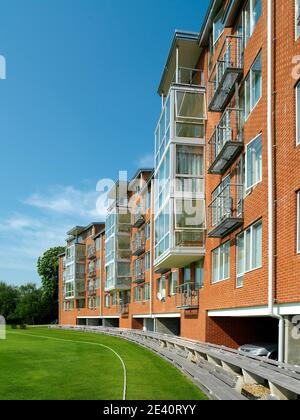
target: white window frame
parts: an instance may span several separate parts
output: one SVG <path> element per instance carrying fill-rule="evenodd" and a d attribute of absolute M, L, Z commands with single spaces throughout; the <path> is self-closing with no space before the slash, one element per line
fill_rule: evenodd
<path fill-rule="evenodd" d="M 253 234 L 254 228 L 258 226 L 259 224 L 263 225 L 262 220 L 263 219 L 261 219 L 242 232 L 241 234 L 237 235 L 237 240 L 242 236 L 244 236 L 244 269 L 243 273 L 238 274 L 237 269 L 237 257 L 236 260 L 236 287 L 241 289 L 244 285 L 238 285 L 238 279 L 244 277 L 246 273 L 247 274 L 253 272 L 257 270 L 262 269 L 263 265 L 263 262 L 262 264 L 258 266 L 254 266 L 253 263 Z M 246 271 L 246 256 L 249 251 L 250 259 L 250 269 Z M 247 233 L 249 233 L 250 231 L 250 250 L 247 249 Z M 261 251 L 261 256 L 262 258 L 263 250 L 263 232 L 262 230 Z M 236 255 L 238 255 L 238 251 L 237 249 Z"/>
<path fill-rule="evenodd" d="M 297 193 L 297 236 L 297 245 L 296 243 L 297 254 L 300 254 L 300 189 Z"/>
<path fill-rule="evenodd" d="M 300 109 L 300 99 L 299 101 L 300 95 L 300 81 L 299 81 L 296 86 L 295 90 L 296 100 L 296 114 L 295 112 L 296 118 L 296 145 L 300 145 L 300 122 L 298 117 L 298 113 Z"/>
<path fill-rule="evenodd" d="M 151 299 L 151 290 L 150 283 L 145 283 L 143 290 L 143 302 L 149 302 Z"/>
<path fill-rule="evenodd" d="M 243 23 L 244 39 L 244 45 L 246 46 L 249 41 L 251 38 L 259 21 L 261 17 L 260 15 L 260 17 L 256 23 L 254 23 L 253 8 L 253 0 L 249 0 L 246 4 L 243 11 L 243 19 L 244 25 Z M 249 7 L 250 13 L 250 26 L 249 37 L 246 41 L 246 25 L 245 12 L 249 3 L 250 5 L 250 9 Z"/>
<path fill-rule="evenodd" d="M 212 279 L 211 283 L 214 285 L 225 281 L 230 280 L 231 266 L 230 244 L 230 240 L 229 240 L 217 248 L 212 251 L 212 261 L 211 265 L 212 269 Z M 228 277 L 222 276 L 221 278 L 221 271 L 225 272 L 225 260 L 224 258 L 226 254 L 225 254 L 224 250 L 229 244 L 229 273 Z M 217 251 L 218 253 L 218 280 L 214 280 L 214 271 L 213 260 L 213 256 Z M 223 265 L 222 268 L 220 262 L 221 260 L 221 253 L 223 250 Z"/>
<path fill-rule="evenodd" d="M 216 45 L 224 32 L 225 28 L 223 23 L 223 29 L 220 33 L 218 37 L 215 40 L 215 31 L 216 21 L 220 21 L 220 17 L 224 15 L 224 11 L 222 7 L 221 9 L 215 17 L 213 23 L 213 47 L 215 48 Z"/>
<path fill-rule="evenodd" d="M 300 14 L 300 2 L 299 0 L 295 0 L 295 40 L 299 40 L 298 39 L 300 35 L 300 24 L 299 24 L 297 19 L 299 18 Z"/>
<path fill-rule="evenodd" d="M 259 185 L 263 180 L 263 174 L 261 170 L 261 178 L 257 182 L 252 185 L 248 187 L 248 151 L 253 142 L 255 142 L 260 136 L 262 142 L 262 133 L 260 133 L 246 145 L 245 165 L 245 187 L 247 196 L 257 185 Z"/>
<path fill-rule="evenodd" d="M 253 62 L 251 66 L 250 70 L 246 77 L 244 81 L 244 118 L 245 122 L 248 120 L 253 111 L 257 106 L 261 100 L 262 96 L 263 83 L 262 82 L 262 75 L 261 78 L 261 92 L 260 97 L 254 105 L 253 98 L 253 88 L 252 84 L 253 76 L 252 78 L 253 68 L 257 61 L 260 55 L 261 57 L 261 64 L 262 62 L 262 50 L 260 50 Z M 247 102 L 246 97 L 247 94 L 246 83 L 250 83 L 250 89 L 249 108 L 249 112 L 247 116 L 246 114 L 246 106 Z"/>

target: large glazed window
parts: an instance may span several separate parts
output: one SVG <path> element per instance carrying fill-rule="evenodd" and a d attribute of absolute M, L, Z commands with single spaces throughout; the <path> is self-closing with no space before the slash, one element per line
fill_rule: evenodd
<path fill-rule="evenodd" d="M 244 10 L 244 26 L 245 40 L 244 38 L 245 44 L 246 44 L 252 35 L 259 20 L 262 14 L 262 0 L 249 0 Z"/>
<path fill-rule="evenodd" d="M 157 129 L 155 135 L 156 160 L 156 166 L 158 165 L 169 143 L 170 139 L 170 126 L 171 116 L 170 99 L 170 95 L 166 101 Z"/>
<path fill-rule="evenodd" d="M 224 13 L 222 8 L 214 20 L 213 27 L 213 44 L 215 45 L 221 36 L 224 31 Z"/>
<path fill-rule="evenodd" d="M 205 229 L 205 204 L 204 200 L 184 199 L 176 199 L 176 229 Z"/>
<path fill-rule="evenodd" d="M 242 287 L 244 280 L 244 274 L 260 268 L 262 267 L 262 221 L 260 221 L 253 225 L 237 237 L 237 287 Z"/>
<path fill-rule="evenodd" d="M 230 278 L 230 240 L 212 252 L 212 283 L 214 284 L 226 280 Z"/>
<path fill-rule="evenodd" d="M 182 192 L 186 192 L 197 193 L 204 192 L 204 156 L 203 147 L 195 146 L 190 146 L 178 145 L 176 148 L 176 187 L 177 191 Z"/>
<path fill-rule="evenodd" d="M 248 191 L 262 181 L 262 135 L 257 136 L 251 143 L 247 145 L 246 160 L 246 187 Z"/>
<path fill-rule="evenodd" d="M 176 118 L 176 137 L 183 138 L 205 138 L 205 129 L 204 122 L 206 118 L 206 113 L 205 94 L 201 92 L 189 92 L 178 90 L 180 91 L 176 91 L 175 120 Z"/>
<path fill-rule="evenodd" d="M 262 95 L 262 57 L 261 52 L 257 57 L 251 68 L 250 72 L 245 80 L 244 91 L 245 98 L 244 102 L 245 106 L 245 118 L 246 120 L 256 105 L 259 101 Z"/>

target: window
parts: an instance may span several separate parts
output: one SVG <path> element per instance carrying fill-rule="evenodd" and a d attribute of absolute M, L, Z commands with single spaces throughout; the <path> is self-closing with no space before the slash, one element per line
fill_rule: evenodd
<path fill-rule="evenodd" d="M 134 290 L 134 301 L 137 302 L 141 302 L 142 298 L 142 287 L 138 286 L 140 287 L 136 287 Z"/>
<path fill-rule="evenodd" d="M 100 251 L 101 249 L 101 239 L 99 238 L 98 237 L 95 241 L 95 243 L 96 251 Z"/>
<path fill-rule="evenodd" d="M 245 46 L 252 35 L 259 20 L 262 14 L 262 0 L 249 0 L 245 8 L 244 13 L 244 25 L 245 27 L 244 34 L 245 40 L 244 38 Z"/>
<path fill-rule="evenodd" d="M 230 240 L 228 242 L 222 245 L 218 248 L 212 252 L 212 283 L 214 284 L 226 280 L 230 278 Z"/>
<path fill-rule="evenodd" d="M 169 294 L 171 296 L 173 296 L 177 294 L 178 280 L 178 272 L 173 272 L 169 274 Z"/>
<path fill-rule="evenodd" d="M 176 188 L 178 192 L 204 193 L 204 151 L 203 147 L 199 146 L 186 146 L 178 145 L 176 148 Z"/>
<path fill-rule="evenodd" d="M 300 254 L 300 191 L 298 191 L 297 196 L 297 253 Z"/>
<path fill-rule="evenodd" d="M 145 271 L 149 271 L 150 269 L 150 252 L 148 252 L 145 256 Z"/>
<path fill-rule="evenodd" d="M 300 34 L 300 0 L 295 0 L 295 20 L 296 34 L 296 38 L 297 40 Z"/>
<path fill-rule="evenodd" d="M 148 222 L 145 226 L 145 241 L 148 241 L 150 238 L 150 225 Z"/>
<path fill-rule="evenodd" d="M 180 199 L 176 199 L 176 229 L 205 229 L 205 204 L 204 200 Z"/>
<path fill-rule="evenodd" d="M 250 71 L 248 75 L 245 80 L 244 87 L 244 92 L 245 98 L 244 103 L 245 111 L 245 119 L 247 119 L 254 108 L 259 101 L 262 95 L 262 56 L 261 52 L 260 52 L 252 66 Z"/>
<path fill-rule="evenodd" d="M 262 181 L 262 135 L 257 136 L 251 143 L 247 145 L 246 158 L 246 189 L 249 190 Z"/>
<path fill-rule="evenodd" d="M 300 143 L 300 81 L 296 87 L 296 140 L 298 146 Z"/>
<path fill-rule="evenodd" d="M 241 156 L 237 166 L 237 209 L 238 217 L 242 216 L 244 207 L 243 205 L 245 197 L 245 160 L 244 156 Z"/>
<path fill-rule="evenodd" d="M 108 294 L 106 295 L 105 296 L 105 306 L 106 308 L 110 308 L 110 295 Z"/>
<path fill-rule="evenodd" d="M 144 299 L 142 300 L 146 301 L 149 301 L 150 299 L 150 284 L 148 283 L 147 282 L 144 286 Z"/>
<path fill-rule="evenodd" d="M 118 302 L 118 297 L 117 292 L 113 292 L 115 293 L 112 293 L 112 306 L 117 306 Z"/>
<path fill-rule="evenodd" d="M 165 301 L 166 297 L 166 278 L 167 277 L 163 276 L 157 281 L 157 299 L 161 301 Z"/>
<path fill-rule="evenodd" d="M 203 279 L 204 271 L 204 261 L 203 259 L 196 263 L 195 268 L 195 289 L 197 290 L 203 288 L 204 284 L 204 277 Z"/>
<path fill-rule="evenodd" d="M 237 287 L 242 287 L 244 282 L 244 274 L 260 268 L 262 267 L 262 221 L 259 221 L 241 234 L 237 238 Z"/>
<path fill-rule="evenodd" d="M 213 44 L 215 45 L 221 36 L 224 31 L 223 14 L 223 10 L 222 8 L 214 20 L 213 27 Z"/>

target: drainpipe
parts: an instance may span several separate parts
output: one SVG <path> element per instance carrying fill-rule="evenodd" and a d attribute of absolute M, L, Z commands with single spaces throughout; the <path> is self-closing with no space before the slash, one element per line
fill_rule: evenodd
<path fill-rule="evenodd" d="M 267 60 L 268 64 L 267 77 L 267 118 L 268 158 L 268 304 L 269 316 L 278 320 L 279 324 L 278 355 L 279 362 L 284 362 L 284 345 L 285 325 L 284 318 L 275 311 L 274 304 L 274 221 L 274 173 L 273 150 L 273 129 L 272 122 L 273 100 L 273 48 L 273 9 L 272 0 L 267 0 Z"/>
<path fill-rule="evenodd" d="M 151 189 L 150 210 L 150 314 L 151 320 L 153 317 L 153 275 L 154 267 L 153 250 L 153 246 L 154 240 L 153 236 L 154 232 L 153 226 L 154 220 L 153 221 L 154 215 L 154 210 L 153 212 L 154 206 L 153 208 L 154 202 L 154 182 L 155 181 L 151 180 Z"/>

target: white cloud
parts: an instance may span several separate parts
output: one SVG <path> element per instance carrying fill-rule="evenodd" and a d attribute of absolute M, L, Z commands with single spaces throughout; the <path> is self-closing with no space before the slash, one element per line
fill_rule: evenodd
<path fill-rule="evenodd" d="M 154 166 L 154 158 L 153 154 L 148 154 L 142 157 L 138 160 L 138 166 L 142 168 L 153 168 Z"/>
<path fill-rule="evenodd" d="M 103 220 L 105 216 L 105 207 L 97 205 L 97 201 L 99 198 L 99 193 L 96 191 L 85 191 L 79 190 L 71 186 L 66 187 L 64 186 L 58 186 L 53 188 L 46 194 L 35 193 L 24 200 L 24 203 L 33 207 L 66 216 L 82 218 L 89 218 L 93 221 Z"/>
<path fill-rule="evenodd" d="M 38 257 L 46 250 L 52 247 L 64 245 L 67 233 L 74 225 L 86 225 L 92 222 L 100 222 L 105 220 L 106 209 L 104 205 L 105 199 L 98 199 L 102 195 L 96 191 L 85 191 L 69 186 L 56 186 L 43 193 L 34 193 L 21 202 L 26 206 L 22 212 L 12 214 L 0 221 L 0 273 L 1 279 L 11 282 L 37 281 L 36 265 Z"/>

